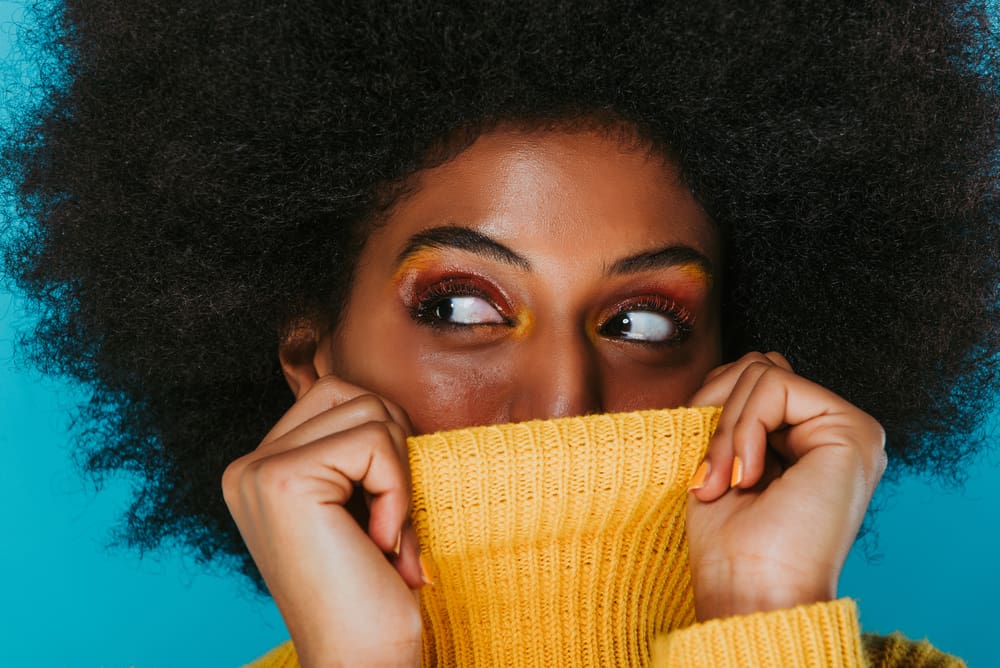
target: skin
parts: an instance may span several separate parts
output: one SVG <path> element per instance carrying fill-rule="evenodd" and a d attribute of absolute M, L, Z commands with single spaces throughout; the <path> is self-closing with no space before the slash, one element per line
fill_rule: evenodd
<path fill-rule="evenodd" d="M 719 294 L 720 246 L 717 233 L 672 166 L 659 155 L 593 131 L 529 132 L 503 127 L 483 136 L 452 160 L 416 175 L 416 187 L 372 233 L 362 251 L 344 317 L 336 328 L 303 327 L 282 344 L 279 357 L 296 402 L 256 449 L 229 466 L 222 482 L 226 500 L 288 626 L 304 667 L 363 661 L 376 665 L 418 665 L 420 646 L 420 614 L 412 589 L 422 585 L 416 538 L 407 523 L 408 489 L 404 440 L 411 434 L 479 424 L 681 405 L 724 405 L 724 411 L 688 508 L 688 533 L 697 616 L 702 620 L 833 599 L 841 567 L 884 466 L 882 429 L 872 417 L 830 392 L 796 375 L 778 353 L 754 353 L 721 367 Z M 343 508 L 357 482 L 370 497 L 370 527 L 361 529 Z"/>

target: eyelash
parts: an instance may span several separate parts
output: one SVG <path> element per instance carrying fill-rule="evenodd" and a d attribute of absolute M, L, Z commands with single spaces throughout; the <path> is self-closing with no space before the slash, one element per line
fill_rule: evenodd
<path fill-rule="evenodd" d="M 458 279 L 446 279 L 431 286 L 420 292 L 415 303 L 410 309 L 411 317 L 418 323 L 438 329 L 466 329 L 477 326 L 442 321 L 432 313 L 438 307 L 442 300 L 460 297 L 475 297 L 483 300 L 492 305 L 504 320 L 503 326 L 513 327 L 516 323 L 505 313 L 506 310 L 497 304 L 497 300 L 485 290 L 466 280 Z"/>
<path fill-rule="evenodd" d="M 675 325 L 677 329 L 676 334 L 666 341 L 653 341 L 629 340 L 628 343 L 652 347 L 674 346 L 683 343 L 692 333 L 694 322 L 694 316 L 688 310 L 668 297 L 656 295 L 647 295 L 622 302 L 609 309 L 601 318 L 597 328 L 600 333 L 615 317 L 631 311 L 643 311 L 655 313 L 669 318 Z"/>
<path fill-rule="evenodd" d="M 437 282 L 420 292 L 410 311 L 411 317 L 420 324 L 440 330 L 461 330 L 484 325 L 470 325 L 443 321 L 434 314 L 434 310 L 446 299 L 461 297 L 473 297 L 481 299 L 490 304 L 504 319 L 504 323 L 489 323 L 512 327 L 516 326 L 516 322 L 506 314 L 510 311 L 498 305 L 497 300 L 490 292 L 465 279 L 453 278 Z M 666 347 L 682 344 L 692 333 L 694 318 L 690 312 L 670 298 L 657 295 L 647 295 L 623 301 L 607 311 L 599 321 L 597 328 L 599 333 L 616 317 L 630 311 L 643 311 L 655 313 L 669 318 L 677 328 L 676 334 L 666 341 L 627 340 L 628 343 L 652 347 Z"/>

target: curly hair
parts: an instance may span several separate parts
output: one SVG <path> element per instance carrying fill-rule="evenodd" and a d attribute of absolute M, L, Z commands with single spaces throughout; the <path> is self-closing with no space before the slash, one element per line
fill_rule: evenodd
<path fill-rule="evenodd" d="M 1000 344 L 1000 242 L 996 170 L 998 99 L 997 45 L 986 2 L 647 2 L 436 2 L 428 0 L 261 3 L 226 0 L 66 1 L 58 6 L 36 5 L 38 57 L 51 65 L 39 103 L 22 111 L 3 135 L 2 168 L 14 206 L 6 214 L 5 271 L 38 307 L 40 322 L 25 340 L 29 357 L 46 372 L 67 374 L 91 388 L 77 434 L 84 464 L 97 476 L 124 469 L 143 478 L 123 527 L 128 542 L 147 550 L 166 541 L 191 548 L 200 559 L 224 559 L 255 578 L 255 570 L 220 496 L 219 481 L 226 464 L 253 447 L 294 400 L 281 375 L 276 350 L 285 330 L 303 319 L 337 321 L 367 224 L 385 203 L 384 192 L 426 165 L 444 137 L 470 137 L 505 120 L 621 119 L 669 155 L 724 237 L 726 256 L 723 325 L 727 360 L 751 350 L 781 350 L 801 372 L 873 414 L 886 428 L 892 466 L 953 476 L 983 441 L 974 436 L 997 385 Z"/>

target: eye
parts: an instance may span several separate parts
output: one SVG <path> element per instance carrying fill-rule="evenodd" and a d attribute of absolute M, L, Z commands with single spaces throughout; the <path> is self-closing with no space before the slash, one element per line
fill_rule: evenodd
<path fill-rule="evenodd" d="M 421 319 L 431 320 L 444 324 L 467 325 L 490 324 L 505 324 L 506 320 L 491 303 L 481 297 L 473 296 L 456 296 L 440 298 L 428 304 L 425 308 L 421 308 Z"/>
<path fill-rule="evenodd" d="M 645 311 L 628 311 L 628 312 L 616 314 L 613 318 L 602 325 L 599 332 L 603 335 L 628 340 L 655 342 L 664 342 L 676 335 L 678 327 L 671 319 L 664 315 Z"/>
<path fill-rule="evenodd" d="M 597 332 L 604 337 L 639 343 L 654 344 L 678 343 L 684 340 L 690 332 L 690 317 L 685 310 L 675 305 L 672 301 L 661 298 L 648 298 L 640 302 L 622 305 L 601 323 Z"/>
<path fill-rule="evenodd" d="M 412 317 L 419 323 L 433 327 L 448 328 L 471 328 L 479 326 L 505 325 L 509 326 L 513 323 L 505 314 L 502 304 L 506 304 L 492 287 L 473 277 L 443 279 L 420 292 L 415 304 L 411 308 Z"/>

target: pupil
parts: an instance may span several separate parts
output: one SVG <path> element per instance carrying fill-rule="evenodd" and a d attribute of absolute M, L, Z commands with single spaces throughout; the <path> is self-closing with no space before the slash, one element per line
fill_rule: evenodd
<path fill-rule="evenodd" d="M 627 315 L 623 315 L 620 320 L 619 325 L 619 331 L 622 333 L 626 333 L 630 331 L 631 327 L 631 319 Z"/>
<path fill-rule="evenodd" d="M 453 313 L 453 307 L 452 300 L 448 299 L 439 303 L 435 310 L 435 314 L 438 319 L 446 321 L 450 319 Z"/>

